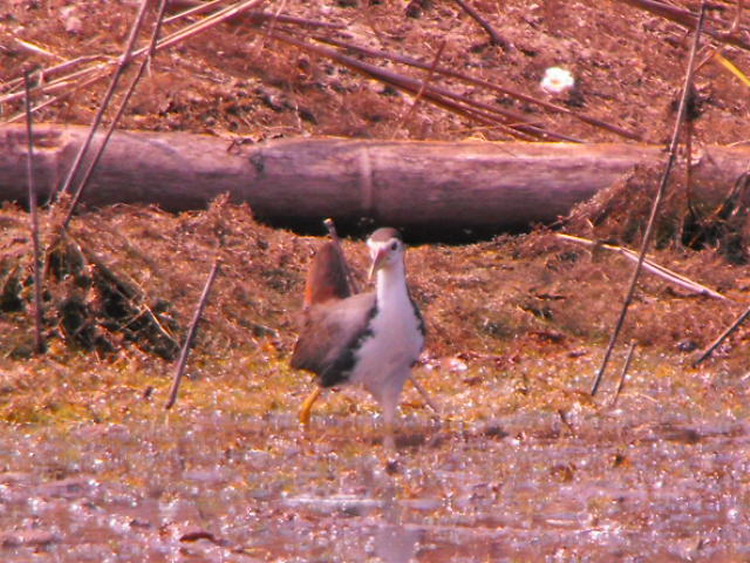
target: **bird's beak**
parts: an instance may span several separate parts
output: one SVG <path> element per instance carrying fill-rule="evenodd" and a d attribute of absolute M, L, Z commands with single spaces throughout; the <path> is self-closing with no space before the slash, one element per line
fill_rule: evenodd
<path fill-rule="evenodd" d="M 375 255 L 372 262 L 369 273 L 369 279 L 372 280 L 376 273 L 383 266 L 388 255 L 388 248 L 380 248 Z"/>

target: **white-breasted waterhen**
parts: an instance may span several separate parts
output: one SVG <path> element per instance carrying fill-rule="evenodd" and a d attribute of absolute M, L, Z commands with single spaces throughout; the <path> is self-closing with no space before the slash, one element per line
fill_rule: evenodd
<path fill-rule="evenodd" d="M 372 258 L 370 276 L 376 275 L 376 291 L 350 296 L 343 259 L 335 243 L 326 243 L 315 256 L 306 280 L 304 323 L 293 353 L 291 364 L 293 368 L 307 370 L 317 374 L 319 386 L 304 402 L 300 414 L 300 421 L 306 425 L 309 421 L 311 408 L 323 389 L 350 383 L 361 384 L 371 393 L 381 406 L 386 430 L 391 431 L 401 391 L 424 346 L 425 330 L 423 319 L 408 291 L 404 259 L 405 247 L 399 232 L 392 228 L 380 228 L 371 235 L 367 242 Z"/>

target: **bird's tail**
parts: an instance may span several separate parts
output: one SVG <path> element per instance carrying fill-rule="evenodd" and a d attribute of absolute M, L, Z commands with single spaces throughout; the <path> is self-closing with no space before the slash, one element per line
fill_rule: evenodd
<path fill-rule="evenodd" d="M 343 299 L 352 295 L 348 280 L 344 258 L 339 249 L 333 242 L 326 242 L 318 251 L 314 257 L 307 275 L 305 287 L 304 302 L 305 308 L 331 300 L 338 299 Z"/>

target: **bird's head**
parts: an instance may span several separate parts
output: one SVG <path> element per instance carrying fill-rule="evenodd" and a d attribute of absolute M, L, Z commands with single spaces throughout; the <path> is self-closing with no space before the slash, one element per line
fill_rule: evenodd
<path fill-rule="evenodd" d="M 400 234 L 396 229 L 390 228 L 380 228 L 373 233 L 368 239 L 367 244 L 370 250 L 372 261 L 369 274 L 370 280 L 379 271 L 393 268 L 399 265 L 403 264 L 404 250 L 404 244 Z"/>

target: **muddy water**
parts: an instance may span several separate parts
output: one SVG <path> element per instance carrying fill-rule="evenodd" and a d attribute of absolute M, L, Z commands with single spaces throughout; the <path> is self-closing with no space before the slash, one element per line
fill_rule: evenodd
<path fill-rule="evenodd" d="M 598 415 L 563 423 L 556 414 L 521 415 L 475 425 L 433 424 L 420 417 L 404 420 L 395 452 L 383 450 L 377 428 L 365 417 L 319 419 L 307 436 L 300 431 L 292 417 L 238 418 L 215 412 L 123 425 L 85 424 L 67 430 L 6 431 L 0 440 L 0 557 L 4 560 L 116 561 L 133 560 L 320 560 L 451 561 L 560 559 L 705 559 L 746 560 L 750 558 L 750 439 L 747 426 L 739 423 L 663 420 L 653 425 Z"/>

